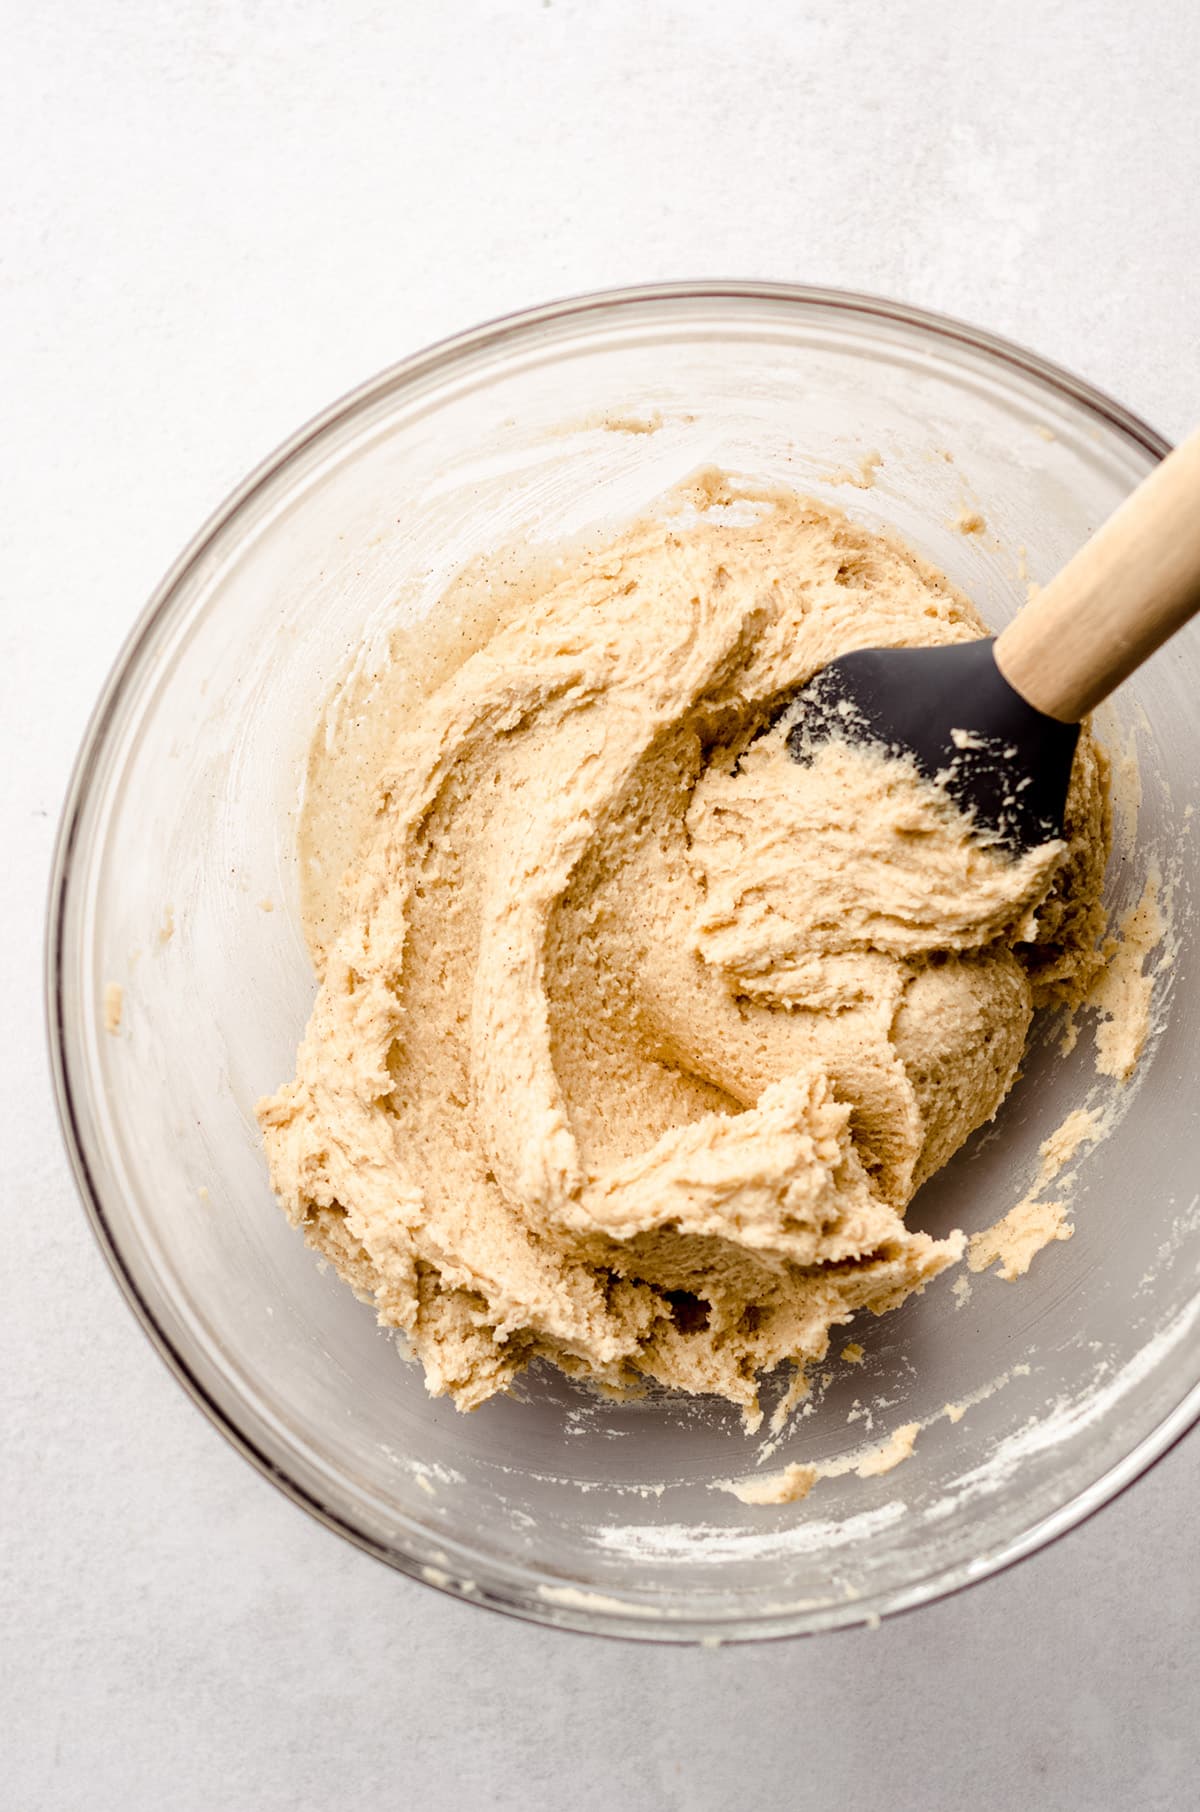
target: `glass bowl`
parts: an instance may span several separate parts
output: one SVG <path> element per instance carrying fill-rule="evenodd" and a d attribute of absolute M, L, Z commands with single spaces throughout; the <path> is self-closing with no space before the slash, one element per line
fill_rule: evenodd
<path fill-rule="evenodd" d="M 462 564 L 521 535 L 534 545 L 633 515 L 698 466 L 711 463 L 831 498 L 865 521 L 892 524 L 1002 624 L 1161 457 L 1166 443 L 1115 403 L 1036 357 L 957 323 L 865 297 L 771 285 L 718 284 L 624 291 L 545 307 L 456 337 L 375 379 L 302 431 L 233 495 L 164 580 L 126 646 L 90 724 L 65 806 L 49 905 L 49 1020 L 60 1112 L 83 1198 L 110 1263 L 151 1338 L 205 1412 L 267 1476 L 328 1525 L 406 1573 L 476 1602 L 556 1625 L 634 1637 L 717 1642 L 871 1622 L 993 1572 L 1080 1521 L 1162 1453 L 1200 1408 L 1198 1297 L 1200 927 L 1184 853 L 1200 779 L 1194 699 L 1200 695 L 1200 645 L 1185 634 L 1135 676 L 1103 727 L 1111 744 L 1140 760 L 1141 807 L 1124 760 L 1110 898 L 1121 911 L 1157 861 L 1170 899 L 1172 931 L 1157 960 L 1154 1030 L 1136 1079 L 1122 1091 L 1096 1077 L 1089 1031 L 1062 1057 L 1053 1023 L 1036 1032 L 1022 1078 L 1002 1111 L 915 1200 L 909 1219 L 933 1231 L 984 1228 L 1015 1203 L 1036 1174 L 1039 1143 L 1080 1103 L 1111 1105 L 1116 1129 L 1075 1165 L 1075 1237 L 1040 1254 L 1019 1282 L 950 1273 L 897 1312 L 848 1333 L 865 1348 L 859 1365 L 832 1357 L 770 1456 L 726 1405 L 662 1395 L 614 1404 L 546 1369 L 468 1417 L 426 1393 L 420 1371 L 290 1227 L 270 1194 L 253 1104 L 289 1076 L 315 988 L 299 924 L 295 828 L 308 742 L 333 685 L 364 646 L 429 612 Z M 830 1462 L 915 1421 L 924 1425 L 911 1459 L 883 1476 L 826 1478 L 802 1504 L 751 1508 L 713 1483 L 797 1460 Z M 869 489 L 844 482 L 875 451 L 883 458 Z"/>

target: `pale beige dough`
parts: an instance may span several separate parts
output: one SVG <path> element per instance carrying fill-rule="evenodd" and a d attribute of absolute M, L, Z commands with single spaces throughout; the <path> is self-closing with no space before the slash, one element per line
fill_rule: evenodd
<path fill-rule="evenodd" d="M 1094 1144 L 1107 1134 L 1111 1111 L 1083 1108 L 1072 1110 L 1040 1146 L 1040 1167 L 1032 1189 L 994 1225 L 975 1234 L 969 1241 L 967 1259 L 970 1270 L 979 1273 L 995 1263 L 998 1277 L 1010 1283 L 1027 1272 L 1034 1257 L 1048 1245 L 1073 1238 L 1074 1226 L 1067 1218 L 1070 1197 L 1042 1201 L 1042 1193 L 1085 1146 Z"/>
<path fill-rule="evenodd" d="M 472 1409 L 538 1356 L 618 1392 L 661 1385 L 729 1398 L 756 1424 L 760 1380 L 777 1365 L 819 1362 L 836 1325 L 898 1304 L 962 1255 L 962 1235 L 936 1241 L 903 1223 L 912 1192 L 994 1111 L 1014 1080 L 1035 1005 L 1081 994 L 1095 968 L 1107 826 L 1102 759 L 1084 734 L 1063 840 L 1016 864 L 971 840 L 964 820 L 904 766 L 834 746 L 806 770 L 785 757 L 781 727 L 752 740 L 791 693 L 835 654 L 853 646 L 963 641 L 982 631 L 971 604 L 902 545 L 797 496 L 752 492 L 710 472 L 616 539 L 548 565 L 523 585 L 507 570 L 479 579 L 479 610 L 454 615 L 462 647 L 429 663 L 439 683 L 389 706 L 384 682 L 342 711 L 349 741 L 318 737 L 309 779 L 310 910 L 321 986 L 292 1080 L 259 1109 L 275 1188 L 288 1214 L 422 1360 L 430 1389 Z M 361 730 L 376 710 L 390 743 L 382 760 Z M 334 849 L 350 864 L 340 893 L 329 888 Z"/>
<path fill-rule="evenodd" d="M 819 1481 L 853 1474 L 864 1480 L 882 1476 L 912 1456 L 922 1426 L 918 1421 L 899 1426 L 882 1444 L 820 1464 L 794 1462 L 774 1473 L 753 1475 L 746 1478 L 716 1481 L 715 1488 L 729 1493 L 748 1506 L 775 1506 L 802 1501 Z M 963 1412 L 948 1404 L 942 1413 L 954 1420 Z"/>
<path fill-rule="evenodd" d="M 115 982 L 108 982 L 103 991 L 103 1017 L 105 1029 L 108 1033 L 115 1035 L 120 1029 L 122 1021 L 124 1002 L 124 991 L 121 985 Z"/>
<path fill-rule="evenodd" d="M 1125 1082 L 1132 1075 L 1149 1034 L 1154 975 L 1144 965 L 1162 940 L 1167 926 L 1160 907 L 1161 878 L 1156 868 L 1148 875 L 1138 904 L 1122 918 L 1106 965 L 1088 999 L 1100 1016 L 1095 1035 L 1097 1073 Z"/>
<path fill-rule="evenodd" d="M 1049 1244 L 1070 1239 L 1074 1233 L 1073 1224 L 1066 1219 L 1067 1203 L 1062 1200 L 1043 1201 L 1028 1197 L 1022 1199 L 996 1224 L 972 1237 L 968 1247 L 968 1264 L 973 1273 L 981 1271 L 996 1263 L 999 1278 L 1010 1282 L 1027 1272 L 1033 1258 Z"/>

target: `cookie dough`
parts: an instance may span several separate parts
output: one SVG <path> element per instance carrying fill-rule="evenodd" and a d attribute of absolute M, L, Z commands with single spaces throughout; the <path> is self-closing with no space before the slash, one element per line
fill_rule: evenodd
<path fill-rule="evenodd" d="M 523 585 L 497 572 L 485 631 L 466 658 L 439 657 L 437 687 L 410 692 L 384 759 L 331 775 L 328 738 L 316 741 L 309 798 L 345 840 L 351 796 L 366 800 L 343 887 L 313 913 L 320 988 L 292 1081 L 259 1108 L 274 1187 L 290 1218 L 421 1359 L 430 1389 L 474 1409 L 538 1357 L 617 1392 L 657 1385 L 729 1398 L 757 1425 L 760 1381 L 785 1360 L 801 1370 L 825 1355 L 833 1327 L 898 1305 L 962 1255 L 962 1235 L 937 1240 L 904 1225 L 912 1194 L 996 1108 L 1013 1082 L 1035 1006 L 1078 996 L 1092 976 L 1107 833 L 1102 758 L 1084 734 L 1062 841 L 1015 862 L 978 844 L 947 800 L 901 764 L 833 744 L 807 769 L 788 759 L 773 720 L 788 696 L 834 655 L 854 646 L 960 641 L 983 631 L 971 603 L 907 548 L 823 505 L 706 474 L 608 545 L 580 549 Z"/>

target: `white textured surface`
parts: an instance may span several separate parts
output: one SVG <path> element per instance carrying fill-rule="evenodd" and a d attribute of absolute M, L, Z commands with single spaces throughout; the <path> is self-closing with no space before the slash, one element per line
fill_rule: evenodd
<path fill-rule="evenodd" d="M 867 1632 L 750 1652 L 640 1650 L 516 1626 L 406 1582 L 335 1540 L 270 1489 L 206 1425 L 157 1361 L 105 1273 L 65 1172 L 40 1051 L 39 948 L 47 859 L 67 771 L 93 696 L 141 602 L 180 546 L 244 471 L 308 414 L 372 371 L 432 339 L 509 308 L 604 284 L 700 274 L 791 278 L 877 290 L 975 319 L 1074 367 L 1174 434 L 1200 416 L 1200 137 L 1195 126 L 1200 14 L 1190 2 L 850 0 L 742 6 L 638 0 L 367 0 L 261 6 L 247 0 L 133 0 L 119 8 L 46 0 L 8 14 L 0 107 L 5 192 L 0 283 L 4 885 L 0 890 L 5 1128 L 0 1651 L 0 1799 L 16 1808 L 222 1808 L 290 1812 L 338 1806 L 677 1808 L 884 1803 L 894 1812 L 1191 1807 L 1200 1749 L 1195 1708 L 1197 1438 L 1183 1444 L 1127 1496 L 1049 1552 L 955 1600 Z"/>

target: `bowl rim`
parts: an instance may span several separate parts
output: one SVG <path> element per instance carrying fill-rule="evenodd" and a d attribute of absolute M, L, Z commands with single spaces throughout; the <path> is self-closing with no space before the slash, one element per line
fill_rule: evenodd
<path fill-rule="evenodd" d="M 661 1617 L 641 1603 L 578 1588 L 569 1604 L 497 1581 L 493 1586 L 448 1576 L 434 1579 L 420 1561 L 377 1540 L 314 1495 L 259 1446 L 210 1392 L 157 1320 L 114 1237 L 87 1155 L 74 1099 L 62 984 L 68 899 L 75 851 L 97 761 L 146 644 L 171 609 L 176 593 L 219 536 L 266 485 L 338 423 L 392 391 L 543 326 L 676 302 L 776 303 L 910 328 L 931 340 L 960 345 L 1078 405 L 1158 460 L 1171 451 L 1171 443 L 1108 394 L 1026 347 L 947 315 L 865 292 L 789 283 L 729 279 L 664 282 L 587 292 L 501 315 L 436 342 L 388 366 L 314 415 L 254 468 L 211 514 L 156 586 L 117 653 L 85 728 L 64 798 L 50 869 L 44 953 L 44 1006 L 52 1083 L 58 1119 L 77 1193 L 111 1274 L 160 1357 L 204 1415 L 261 1474 L 314 1518 L 390 1567 L 449 1596 L 544 1626 L 646 1642 L 720 1644 L 781 1639 L 866 1624 L 931 1603 L 1005 1569 L 1061 1537 L 1110 1502 L 1174 1446 L 1200 1417 L 1200 1385 L 1193 1387 L 1122 1459 L 1021 1535 L 974 1560 L 935 1568 L 907 1586 L 814 1612 L 801 1609 L 739 1614 L 726 1619 Z"/>

